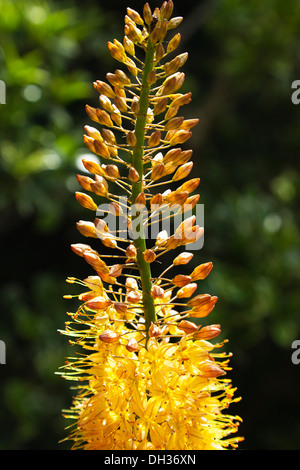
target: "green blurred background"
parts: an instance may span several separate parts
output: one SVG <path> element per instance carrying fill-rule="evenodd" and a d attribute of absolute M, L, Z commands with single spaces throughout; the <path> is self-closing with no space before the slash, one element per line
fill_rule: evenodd
<path fill-rule="evenodd" d="M 203 285 L 203 290 L 219 297 L 218 305 L 207 321 L 222 324 L 222 338 L 230 339 L 225 349 L 233 352 L 231 378 L 243 400 L 231 407 L 230 412 L 244 418 L 240 430 L 245 439 L 239 448 L 247 450 L 300 450 L 300 367 L 291 362 L 291 343 L 300 337 L 299 301 L 300 261 L 299 232 L 299 157 L 300 107 L 291 102 L 291 83 L 300 78 L 300 3 L 294 0 L 208 0 L 204 1 L 178 0 L 175 4 L 175 16 L 185 16 L 180 29 L 182 42 L 178 52 L 189 51 L 189 59 L 184 68 L 186 79 L 183 90 L 193 92 L 193 101 L 184 111 L 186 117 L 200 117 L 200 122 L 188 144 L 194 149 L 194 174 L 201 177 L 201 201 L 205 206 L 205 245 L 194 257 L 194 264 L 212 260 L 215 268 Z M 86 152 L 82 142 L 83 126 L 91 123 L 85 114 L 84 104 L 96 105 L 98 98 L 91 84 L 119 66 L 108 54 L 106 43 L 114 38 L 122 40 L 125 6 L 141 11 L 144 3 L 133 0 L 126 4 L 117 0 L 76 2 L 72 0 L 11 1 L 1 0 L 0 31 L 0 79 L 6 83 L 6 104 L 0 105 L 1 133 L 0 231 L 1 235 L 0 339 L 6 342 L 7 364 L 0 366 L 0 449 L 9 450 L 65 449 L 68 445 L 58 443 L 66 434 L 60 409 L 70 406 L 72 390 L 56 373 L 70 351 L 67 340 L 56 331 L 64 328 L 69 303 L 61 297 L 71 289 L 64 281 L 68 275 L 79 277 L 92 273 L 69 248 L 70 243 L 85 242 L 75 228 L 75 221 L 91 216 L 77 204 L 74 196 L 79 157 Z M 152 9 L 163 2 L 150 2 Z"/>

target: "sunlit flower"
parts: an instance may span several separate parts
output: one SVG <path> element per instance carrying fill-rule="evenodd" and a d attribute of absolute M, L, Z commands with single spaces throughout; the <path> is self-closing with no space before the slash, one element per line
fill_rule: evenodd
<path fill-rule="evenodd" d="M 99 109 L 86 105 L 86 113 L 100 128 L 85 126 L 84 142 L 90 151 L 99 156 L 99 162 L 85 158 L 82 163 L 92 176 L 77 176 L 78 183 L 88 194 L 76 191 L 76 200 L 88 210 L 97 210 L 102 197 L 108 202 L 105 213 L 119 218 L 123 223 L 121 229 L 111 229 L 108 222 L 97 213 L 93 221 L 79 221 L 76 226 L 82 235 L 98 242 L 97 248 L 81 243 L 71 245 L 72 250 L 86 261 L 95 272 L 82 281 L 70 277 L 67 281 L 83 287 L 77 298 L 81 302 L 77 312 L 68 314 L 70 318 L 63 333 L 69 336 L 71 344 L 83 348 L 65 363 L 61 376 L 78 384 L 71 409 L 63 411 L 65 416 L 74 420 L 74 426 L 67 437 L 74 442 L 73 448 L 128 450 L 200 450 L 236 448 L 241 438 L 235 436 L 241 418 L 226 414 L 229 405 L 240 400 L 234 397 L 235 390 L 227 377 L 230 356 L 220 351 L 224 343 L 210 343 L 222 332 L 219 324 L 201 326 L 193 319 L 207 317 L 215 307 L 218 298 L 209 294 L 197 294 L 198 282 L 206 278 L 212 269 L 212 262 L 204 262 L 190 270 L 186 267 L 195 255 L 187 251 L 177 252 L 203 237 L 203 227 L 197 225 L 196 215 L 188 215 L 173 231 L 164 229 L 157 233 L 154 241 L 147 238 L 147 227 L 156 223 L 157 212 L 169 222 L 175 213 L 185 215 L 187 206 L 194 208 L 200 197 L 193 194 L 201 180 L 196 177 L 183 181 L 192 171 L 192 151 L 179 147 L 187 142 L 198 119 L 186 119 L 178 114 L 181 107 L 191 101 L 191 93 L 179 93 L 186 76 L 179 70 L 187 60 L 187 53 L 166 59 L 179 46 L 181 37 L 179 33 L 167 40 L 167 35 L 182 22 L 181 16 L 172 18 L 173 2 L 168 0 L 152 12 L 147 2 L 142 15 L 128 7 L 125 19 L 123 42 L 116 39 L 108 43 L 108 49 L 114 59 L 122 63 L 122 68 L 106 75 L 107 82 L 98 80 L 93 83 L 99 95 Z M 172 263 L 158 275 L 153 275 L 163 255 L 176 249 Z M 115 193 L 116 186 L 127 196 L 122 199 Z M 179 266 L 183 272 L 174 272 Z M 137 56 L 142 51 L 143 59 Z"/>

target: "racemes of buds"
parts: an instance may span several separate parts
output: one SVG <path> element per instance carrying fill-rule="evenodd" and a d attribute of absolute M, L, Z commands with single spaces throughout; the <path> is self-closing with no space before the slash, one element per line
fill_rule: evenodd
<path fill-rule="evenodd" d="M 64 413 L 78 421 L 70 438 L 75 441 L 74 448 L 97 449 L 212 449 L 236 446 L 239 439 L 226 437 L 236 431 L 239 419 L 225 415 L 218 419 L 222 409 L 227 409 L 233 396 L 230 381 L 218 381 L 228 369 L 227 355 L 214 354 L 214 345 L 209 342 L 221 332 L 219 324 L 199 326 L 197 319 L 206 317 L 215 307 L 218 297 L 196 292 L 212 270 L 212 262 L 199 261 L 202 256 L 199 251 L 191 252 L 194 243 L 203 237 L 203 228 L 188 210 L 196 208 L 200 195 L 194 193 L 200 182 L 188 143 L 198 119 L 184 119 L 183 109 L 192 99 L 191 93 L 181 88 L 186 87 L 184 67 L 189 55 L 185 52 L 175 53 L 181 41 L 181 34 L 173 31 L 181 24 L 182 16 L 173 16 L 174 4 L 169 0 L 152 10 L 147 2 L 140 13 L 129 7 L 126 11 L 123 36 L 108 42 L 108 51 L 117 63 L 115 70 L 94 81 L 95 99 L 93 105 L 86 105 L 86 113 L 94 125 L 85 125 L 83 141 L 92 156 L 83 158 L 82 162 L 87 174 L 77 175 L 78 189 L 75 196 L 80 205 L 97 213 L 92 221 L 79 220 L 76 226 L 81 235 L 90 239 L 92 244 L 78 243 L 71 246 L 72 250 L 88 264 L 94 273 L 82 281 L 69 277 L 68 283 L 77 283 L 85 289 L 77 296 L 81 303 L 66 325 L 65 334 L 73 338 L 71 344 L 84 348 L 84 354 L 68 359 L 63 376 L 68 379 L 86 383 L 78 392 L 71 410 Z M 181 214 L 181 222 L 173 228 L 157 230 L 154 237 L 149 236 L 149 227 L 159 226 L 159 219 L 172 221 L 174 214 Z M 165 267 L 164 255 L 174 252 L 171 264 Z M 108 217 L 120 222 L 111 228 Z M 104 200 L 106 208 L 100 211 Z"/>

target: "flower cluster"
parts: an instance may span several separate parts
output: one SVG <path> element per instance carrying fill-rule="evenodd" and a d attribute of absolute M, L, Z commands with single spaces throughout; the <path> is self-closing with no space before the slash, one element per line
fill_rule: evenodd
<path fill-rule="evenodd" d="M 237 431 L 240 418 L 223 412 L 236 400 L 230 379 L 225 378 L 230 355 L 219 351 L 223 344 L 212 344 L 211 340 L 220 334 L 220 324 L 202 326 L 191 320 L 206 317 L 215 307 L 217 297 L 207 294 L 197 294 L 198 281 L 204 279 L 212 269 L 212 262 L 201 263 L 192 270 L 167 277 L 168 272 L 187 265 L 194 255 L 186 250 L 187 245 L 197 242 L 203 235 L 203 227 L 197 226 L 196 215 L 185 215 L 197 205 L 200 196 L 193 193 L 199 184 L 200 178 L 186 179 L 192 170 L 192 151 L 183 148 L 199 119 L 186 119 L 180 115 L 182 107 L 191 101 L 191 93 L 179 93 L 186 77 L 180 70 L 187 59 L 187 52 L 168 59 L 180 44 L 180 32 L 167 41 L 167 34 L 181 23 L 182 17 L 172 17 L 173 1 L 167 0 L 152 12 L 148 3 L 144 5 L 142 16 L 131 8 L 127 8 L 123 43 L 116 39 L 108 43 L 110 54 L 124 66 L 106 75 L 106 81 L 96 80 L 93 87 L 99 94 L 99 107 L 86 106 L 87 114 L 97 127 L 85 126 L 84 142 L 90 151 L 99 157 L 83 158 L 83 164 L 89 175 L 77 175 L 78 182 L 85 192 L 75 192 L 80 205 L 98 213 L 93 221 L 78 221 L 77 228 L 83 236 L 98 240 L 100 249 L 84 243 L 73 244 L 71 249 L 93 268 L 93 274 L 82 281 L 68 277 L 68 282 L 83 285 L 83 292 L 79 294 L 80 305 L 76 313 L 69 313 L 70 318 L 63 333 L 69 336 L 71 344 L 80 345 L 85 353 L 66 361 L 62 374 L 64 378 L 77 382 L 78 390 L 71 409 L 65 411 L 64 416 L 75 419 L 75 425 L 68 438 L 74 441 L 73 448 L 129 450 L 172 449 L 182 450 L 223 449 L 237 446 L 241 438 L 232 436 Z M 154 240 L 147 239 L 146 228 L 154 222 L 156 214 L 169 221 L 178 213 L 183 219 L 172 231 L 160 230 Z M 172 251 L 174 255 L 172 263 L 157 276 L 153 276 L 153 269 L 160 265 L 160 257 Z M 121 220 L 123 229 L 112 229 L 100 213 Z M 100 203 L 105 200 L 107 210 L 99 211 Z M 168 188 L 159 192 L 163 184 Z"/>

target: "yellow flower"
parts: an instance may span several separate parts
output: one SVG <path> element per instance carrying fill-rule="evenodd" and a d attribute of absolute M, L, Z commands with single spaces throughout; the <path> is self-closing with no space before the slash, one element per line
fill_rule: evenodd
<path fill-rule="evenodd" d="M 110 54 L 124 66 L 133 77 L 119 69 L 106 75 L 109 84 L 100 80 L 94 82 L 101 108 L 86 107 L 87 115 L 102 128 L 85 127 L 84 141 L 90 151 L 101 157 L 99 162 L 85 158 L 83 163 L 91 177 L 77 175 L 78 182 L 84 190 L 93 193 L 93 197 L 77 190 L 76 197 L 79 203 L 90 210 L 98 209 L 97 197 L 105 198 L 109 204 L 102 212 L 119 219 L 121 228 L 113 227 L 97 213 L 93 222 L 79 221 L 76 226 L 82 235 L 94 239 L 100 238 L 100 251 L 87 244 L 79 243 L 71 246 L 72 250 L 87 262 L 95 272 L 82 281 L 68 277 L 68 283 L 77 283 L 85 289 L 77 296 L 81 302 L 77 312 L 68 314 L 70 318 L 63 333 L 69 336 L 71 344 L 80 346 L 84 352 L 66 361 L 62 375 L 65 379 L 77 382 L 77 392 L 70 410 L 65 410 L 64 415 L 76 421 L 67 439 L 74 441 L 73 448 L 116 450 L 198 450 L 236 448 L 242 438 L 234 437 L 241 419 L 225 412 L 231 403 L 239 401 L 234 395 L 235 390 L 226 376 L 230 354 L 216 352 L 224 343 L 214 344 L 210 341 L 218 336 L 221 330 L 218 324 L 201 326 L 190 319 L 206 317 L 215 307 L 218 298 L 209 294 L 197 294 L 198 281 L 204 279 L 212 269 L 212 262 L 204 262 L 190 271 L 166 277 L 169 270 L 188 265 L 194 255 L 188 252 L 176 253 L 171 265 L 155 276 L 151 273 L 160 263 L 160 256 L 196 242 L 203 236 L 203 227 L 196 225 L 196 215 L 186 217 L 172 232 L 171 225 L 154 236 L 155 241 L 147 238 L 147 229 L 157 223 L 156 216 L 170 222 L 176 214 L 184 215 L 197 204 L 200 195 L 190 195 L 199 186 L 200 178 L 191 178 L 174 189 L 174 184 L 188 176 L 192 169 L 192 151 L 173 146 L 184 144 L 192 134 L 190 129 L 198 123 L 198 119 L 185 119 L 177 114 L 179 108 L 191 101 L 191 94 L 179 92 L 186 76 L 179 70 L 188 58 L 185 52 L 161 65 L 162 60 L 175 50 L 181 41 L 179 32 L 166 42 L 167 34 L 181 23 L 182 17 L 172 18 L 173 2 L 168 0 L 152 12 L 147 2 L 141 15 L 128 7 L 126 16 L 123 43 L 116 39 L 108 44 Z M 126 194 L 125 200 L 114 194 L 112 183 Z M 138 48 L 144 50 L 145 62 L 135 56 Z M 119 144 L 115 133 L 124 134 Z M 160 193 L 161 185 L 167 185 L 167 189 Z"/>

